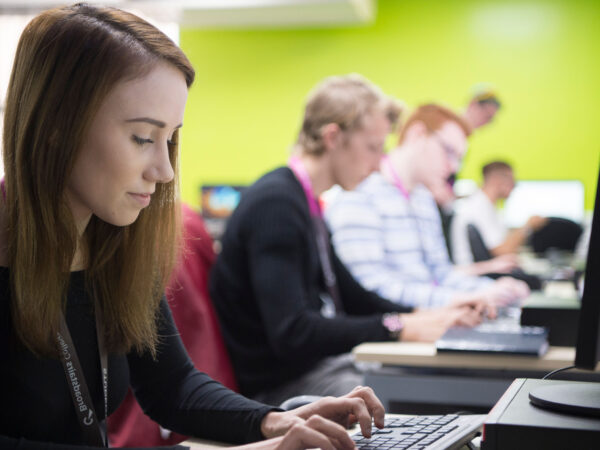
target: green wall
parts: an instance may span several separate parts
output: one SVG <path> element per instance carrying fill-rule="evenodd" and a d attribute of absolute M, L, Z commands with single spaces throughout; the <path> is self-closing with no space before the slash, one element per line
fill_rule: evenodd
<path fill-rule="evenodd" d="M 376 21 L 370 25 L 329 29 L 181 30 L 181 45 L 197 70 L 196 81 L 190 92 L 182 138 L 182 193 L 184 201 L 199 205 L 198 187 L 208 183 L 250 183 L 267 170 L 284 163 L 296 135 L 306 94 L 319 80 L 328 75 L 355 72 L 362 74 L 410 106 L 434 100 L 459 108 L 464 106 L 473 85 L 479 82 L 493 83 L 504 105 L 494 122 L 474 135 L 460 177 L 479 179 L 480 165 L 496 157 L 511 161 L 521 179 L 581 179 L 586 185 L 586 208 L 592 209 L 600 157 L 600 114 L 597 109 L 600 104 L 600 2 L 579 0 L 534 1 L 474 0 L 457 1 L 379 0 Z"/>

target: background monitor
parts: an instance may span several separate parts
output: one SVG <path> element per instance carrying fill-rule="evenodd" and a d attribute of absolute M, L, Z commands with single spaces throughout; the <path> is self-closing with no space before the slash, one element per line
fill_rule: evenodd
<path fill-rule="evenodd" d="M 600 359 L 600 172 L 599 174 L 589 243 L 580 313 L 576 349 L 575 366 L 582 369 L 595 370 Z M 536 406 L 565 413 L 600 416 L 600 383 L 585 383 L 576 387 L 567 385 L 546 386 L 532 390 L 529 395 L 531 402 Z"/>
<path fill-rule="evenodd" d="M 227 220 L 239 203 L 244 186 L 223 184 L 217 185 L 205 185 L 201 186 L 201 202 L 200 200 L 202 214 L 207 230 L 213 239 L 218 240 L 224 232 Z"/>
<path fill-rule="evenodd" d="M 579 224 L 583 223 L 585 217 L 584 200 L 584 186 L 582 182 L 577 180 L 522 180 L 517 182 L 515 187 L 506 201 L 503 210 L 504 221 L 509 228 L 516 228 L 524 225 L 529 217 L 536 215 L 547 217 L 559 217 L 569 219 Z"/>

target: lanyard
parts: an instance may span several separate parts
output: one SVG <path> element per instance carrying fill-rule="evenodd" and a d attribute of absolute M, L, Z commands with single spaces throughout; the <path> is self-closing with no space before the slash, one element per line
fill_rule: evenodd
<path fill-rule="evenodd" d="M 334 304 L 337 314 L 345 312 L 341 301 L 335 273 L 332 266 L 330 250 L 328 243 L 329 239 L 327 229 L 323 217 L 322 211 L 314 194 L 310 178 L 305 168 L 300 159 L 296 156 L 292 156 L 289 161 L 289 166 L 302 186 L 308 203 L 314 230 L 316 234 L 316 239 L 320 261 L 326 286 L 329 294 Z"/>
<path fill-rule="evenodd" d="M 289 166 L 302 186 L 308 203 L 311 216 L 323 217 L 322 211 L 314 194 L 310 178 L 302 162 L 297 156 L 292 156 L 289 160 Z"/>
<path fill-rule="evenodd" d="M 105 422 L 100 423 L 95 412 L 92 401 L 79 359 L 63 314 L 61 314 L 60 330 L 57 337 L 60 356 L 67 380 L 73 403 L 78 419 L 81 428 L 88 444 L 107 448 Z M 103 390 L 105 419 L 108 415 L 108 386 L 107 355 L 102 328 L 102 320 L 100 308 L 96 307 L 95 310 L 97 339 L 100 357 L 102 386 Z"/>
<path fill-rule="evenodd" d="M 406 200 L 408 209 L 416 225 L 416 228 L 419 239 L 421 253 L 425 263 L 427 260 L 427 254 L 425 250 L 421 233 L 419 229 L 416 215 L 413 213 L 411 204 L 410 203 L 410 195 L 399 176 L 390 159 L 389 155 L 385 155 L 382 159 L 388 170 L 392 178 L 392 182 L 394 185 L 400 192 Z M 433 271 L 431 274 L 433 278 L 432 284 L 437 287 L 439 284 Z"/>
<path fill-rule="evenodd" d="M 392 178 L 392 181 L 394 185 L 408 201 L 410 195 L 408 191 L 403 184 L 399 176 L 390 159 L 389 155 L 384 155 L 382 158 L 383 163 L 385 164 Z"/>
<path fill-rule="evenodd" d="M 72 399 L 79 423 L 88 443 L 103 447 L 108 447 L 105 421 L 99 424 L 82 370 L 78 356 L 65 320 L 64 314 L 61 314 L 59 331 L 57 337 L 60 357 L 67 380 Z M 108 418 L 108 386 L 107 355 L 102 328 L 101 308 L 95 307 L 96 331 L 100 358 L 104 403 L 104 417 Z M 6 197 L 5 182 L 3 177 L 0 181 L 0 188 L 4 197 Z"/>

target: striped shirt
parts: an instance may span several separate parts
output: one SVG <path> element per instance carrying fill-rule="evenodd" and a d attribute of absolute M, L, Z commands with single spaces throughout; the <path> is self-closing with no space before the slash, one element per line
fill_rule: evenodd
<path fill-rule="evenodd" d="M 337 253 L 355 277 L 365 287 L 397 303 L 420 307 L 432 307 L 446 305 L 456 293 L 468 292 L 487 287 L 493 281 L 488 278 L 466 275 L 456 270 L 450 261 L 443 234 L 439 212 L 431 194 L 423 185 L 415 186 L 408 199 L 379 173 L 373 173 L 353 191 L 340 191 L 329 199 L 326 214 L 326 219 L 333 235 L 333 242 Z"/>

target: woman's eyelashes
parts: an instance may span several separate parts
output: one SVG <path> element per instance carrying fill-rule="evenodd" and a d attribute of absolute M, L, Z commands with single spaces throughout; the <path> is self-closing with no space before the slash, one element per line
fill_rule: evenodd
<path fill-rule="evenodd" d="M 141 146 L 148 143 L 154 143 L 154 141 L 150 139 L 146 138 L 143 138 L 136 135 L 132 135 L 132 140 L 137 144 Z"/>
<path fill-rule="evenodd" d="M 132 135 L 132 140 L 137 144 L 141 146 L 145 145 L 146 144 L 150 144 L 154 143 L 154 140 L 147 138 L 143 138 L 136 135 Z M 169 139 L 167 139 L 167 145 L 171 146 L 176 145 L 176 140 L 173 138 Z"/>

